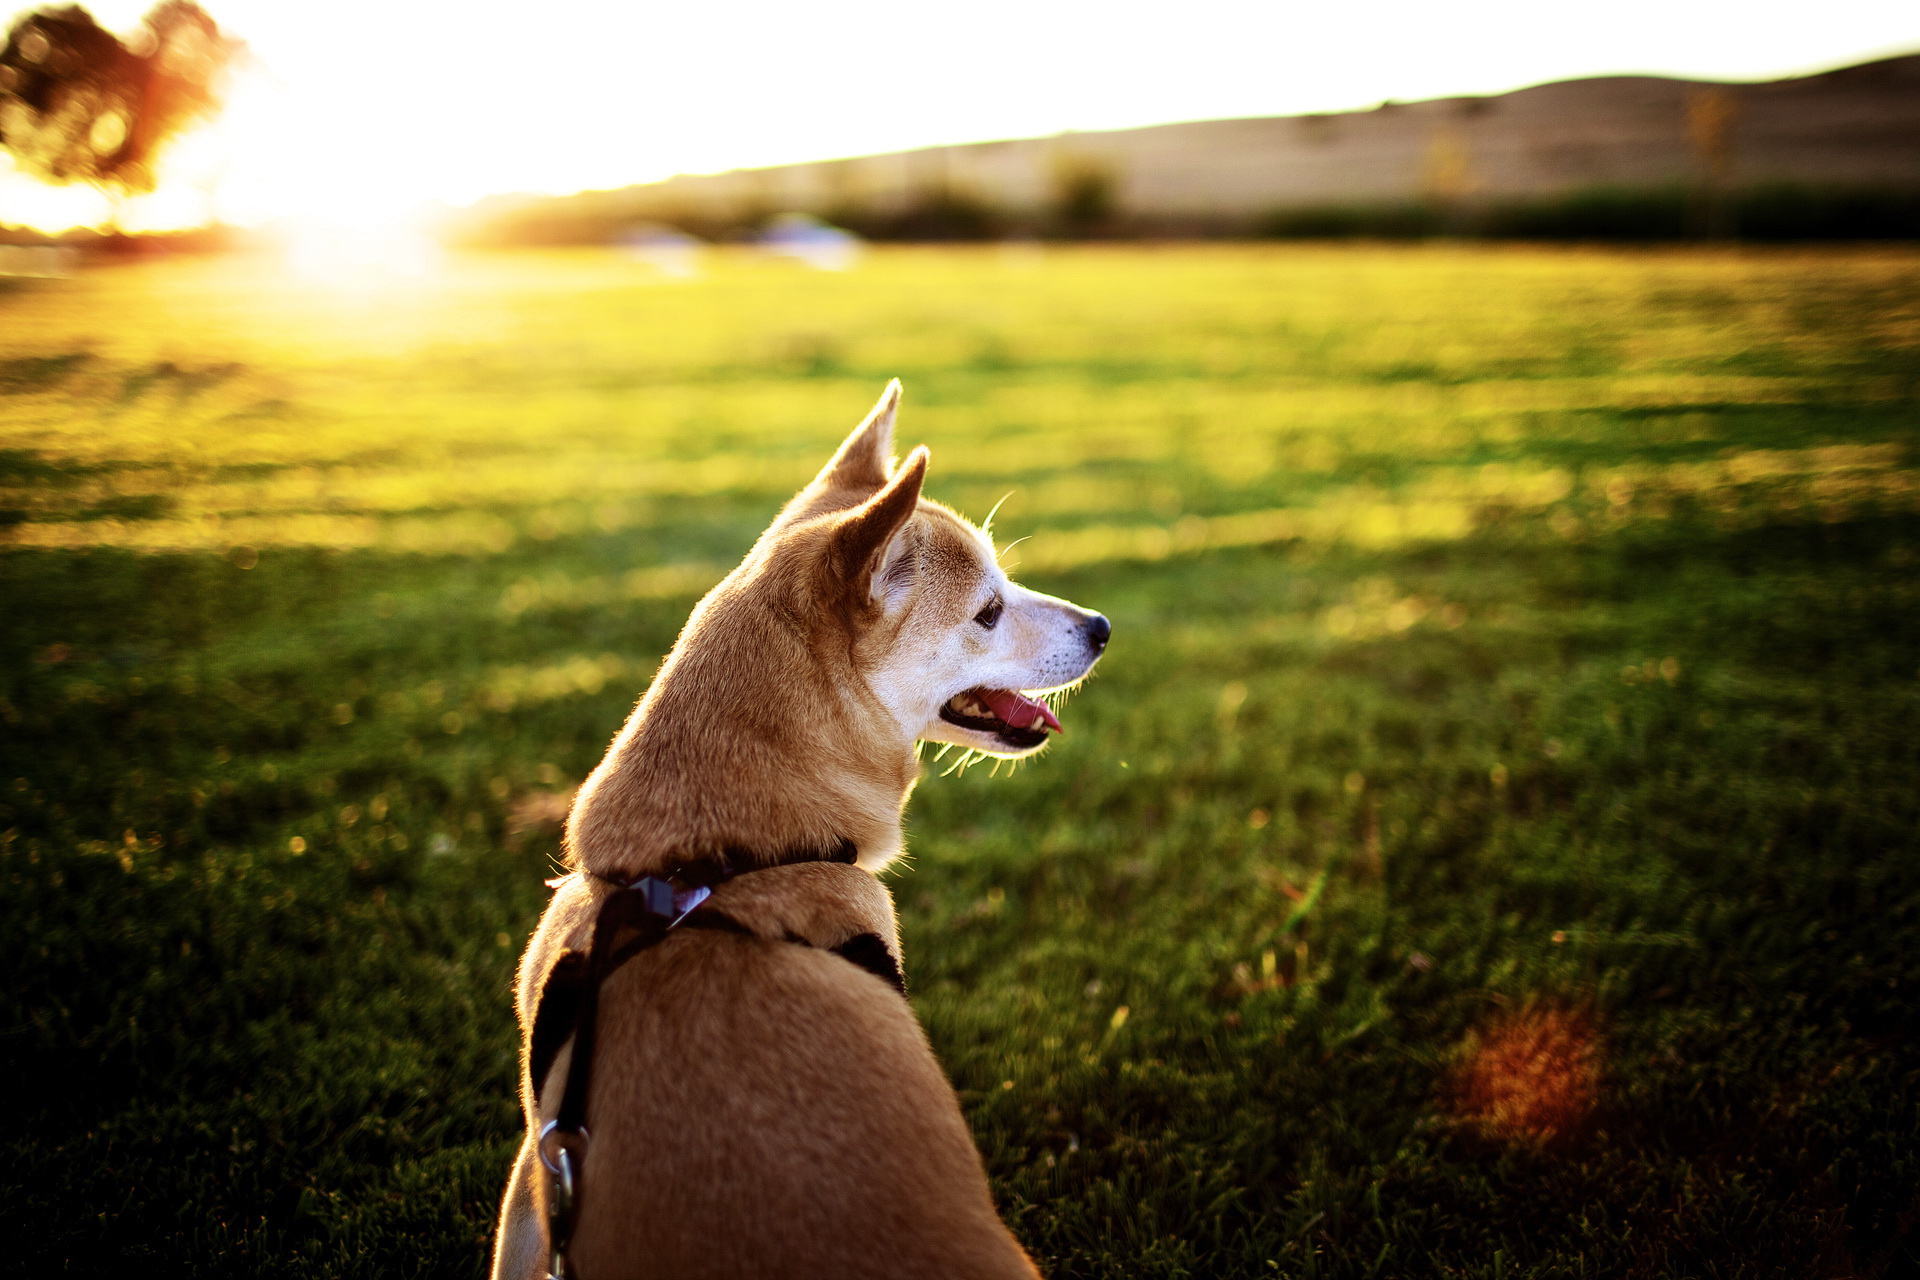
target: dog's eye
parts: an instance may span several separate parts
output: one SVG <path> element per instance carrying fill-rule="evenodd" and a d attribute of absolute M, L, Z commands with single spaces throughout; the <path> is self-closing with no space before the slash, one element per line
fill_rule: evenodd
<path fill-rule="evenodd" d="M 1003 610 L 1003 602 L 996 596 L 976 614 L 973 620 L 982 627 L 991 630 L 996 626 Z"/>

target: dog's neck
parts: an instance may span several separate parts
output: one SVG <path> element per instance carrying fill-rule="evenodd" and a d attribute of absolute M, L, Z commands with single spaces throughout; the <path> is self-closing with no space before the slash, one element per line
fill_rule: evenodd
<path fill-rule="evenodd" d="M 568 824 L 568 853 L 575 867 L 601 875 L 665 874 L 689 860 L 725 851 L 761 866 L 830 854 L 843 840 L 856 844 L 859 865 L 876 871 L 902 851 L 902 813 L 919 771 L 913 743 L 870 697 L 862 696 L 845 644 L 823 644 L 798 623 L 724 597 L 725 587 L 697 610 L 680 642 L 576 799 Z"/>

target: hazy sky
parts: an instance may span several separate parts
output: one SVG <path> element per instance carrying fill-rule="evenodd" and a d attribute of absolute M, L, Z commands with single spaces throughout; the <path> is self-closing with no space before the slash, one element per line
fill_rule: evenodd
<path fill-rule="evenodd" d="M 1627 72 L 1755 80 L 1920 49 L 1920 4 L 1910 0 L 1616 0 L 1608 5 L 1529 0 L 1376 0 L 1372 3 L 1218 0 L 1152 5 L 1112 0 L 980 0 L 953 6 L 852 0 L 764 2 L 508 4 L 493 0 L 331 0 L 323 6 L 275 0 L 202 0 L 219 23 L 249 43 L 258 65 L 240 78 L 221 126 L 179 148 L 163 191 L 133 211 L 132 223 L 197 223 L 210 208 L 232 221 L 301 214 L 364 223 L 434 199 L 457 204 L 499 191 L 565 192 L 706 171 L 958 142 L 1185 120 L 1362 108 L 1382 100 L 1492 93 L 1559 78 Z M 10 174 L 0 176 L 0 221 L 60 224 L 98 219 L 98 198 L 88 191 L 49 192 Z M 151 0 L 103 0 L 90 6 L 106 25 L 130 29 Z"/>

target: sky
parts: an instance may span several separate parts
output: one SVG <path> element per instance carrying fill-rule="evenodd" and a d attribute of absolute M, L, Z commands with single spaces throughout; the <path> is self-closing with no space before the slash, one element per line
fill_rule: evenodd
<path fill-rule="evenodd" d="M 1496 93 L 1553 80 L 1622 72 L 1747 81 L 1808 72 L 1920 49 L 1920 5 L 1911 0 L 1615 0 L 1607 5 L 1546 0 L 1190 0 L 1152 5 L 1123 0 L 978 0 L 941 6 L 902 0 L 715 0 L 667 5 L 638 0 L 510 5 L 496 0 L 201 0 L 217 22 L 251 48 L 219 122 L 181 141 L 165 161 L 161 189 L 125 211 L 131 229 L 305 217 L 355 227 L 399 218 L 429 202 L 462 206 L 488 194 L 611 188 L 670 176 L 956 143 L 1201 119 L 1362 109 L 1382 101 Z M 100 222 L 108 207 L 90 188 L 50 189 L 6 170 L 0 158 L 0 222 L 56 227 Z M 152 0 L 98 0 L 88 6 L 107 27 L 131 31 Z"/>

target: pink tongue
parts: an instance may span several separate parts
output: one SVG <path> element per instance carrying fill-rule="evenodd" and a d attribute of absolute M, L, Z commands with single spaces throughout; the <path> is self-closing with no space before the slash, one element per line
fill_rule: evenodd
<path fill-rule="evenodd" d="M 1042 721 L 1057 733 L 1063 731 L 1060 722 L 1044 704 L 1009 690 L 981 690 L 983 699 L 999 719 L 1016 728 L 1029 728 Z"/>

